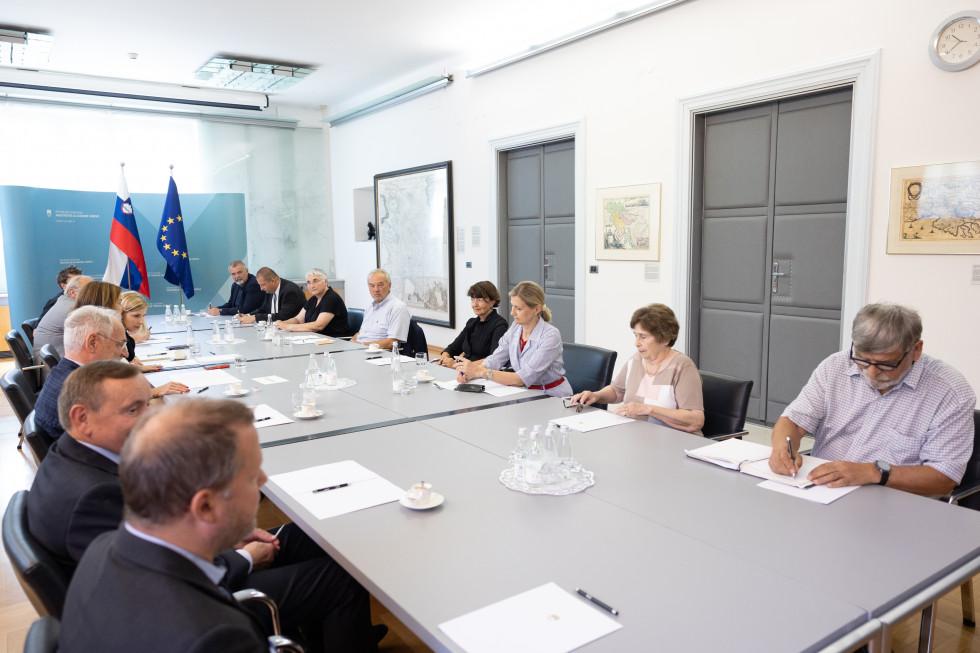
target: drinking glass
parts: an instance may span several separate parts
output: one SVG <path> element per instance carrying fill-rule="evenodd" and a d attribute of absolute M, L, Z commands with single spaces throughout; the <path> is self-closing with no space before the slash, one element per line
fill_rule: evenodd
<path fill-rule="evenodd" d="M 415 358 L 417 368 L 420 372 L 427 364 L 427 355 L 424 353 L 416 353 Z"/>
<path fill-rule="evenodd" d="M 238 372 L 246 372 L 246 357 L 242 354 L 235 354 L 235 361 Z"/>
<path fill-rule="evenodd" d="M 417 389 L 418 385 L 418 381 L 416 373 L 414 370 L 407 370 L 403 376 L 403 385 L 401 391 L 401 395 L 409 395 Z"/>

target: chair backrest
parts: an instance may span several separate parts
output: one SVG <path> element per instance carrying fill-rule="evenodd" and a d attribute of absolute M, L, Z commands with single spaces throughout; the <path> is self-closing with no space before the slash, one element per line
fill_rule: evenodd
<path fill-rule="evenodd" d="M 27 490 L 20 490 L 12 496 L 2 519 L 2 536 L 4 547 L 18 580 L 38 614 L 42 616 L 50 615 L 60 618 L 66 596 L 70 576 L 64 568 L 34 537 L 29 531 L 27 517 Z"/>
<path fill-rule="evenodd" d="M 402 353 L 407 356 L 413 357 L 418 353 L 425 353 L 428 361 L 428 350 L 427 343 L 424 332 L 414 318 L 410 320 L 408 336 L 403 348 Z"/>
<path fill-rule="evenodd" d="M 980 493 L 976 493 L 976 488 L 980 483 L 980 410 L 974 409 L 973 414 L 974 431 L 973 450 L 968 462 L 963 478 L 954 490 L 953 495 L 963 493 L 969 495 L 957 501 L 959 505 L 976 510 L 980 510 Z"/>
<path fill-rule="evenodd" d="M 34 411 L 31 411 L 24 423 L 24 430 L 25 438 L 39 464 L 43 461 L 51 445 L 55 442 L 55 438 L 45 431 L 41 426 L 37 424 Z"/>
<path fill-rule="evenodd" d="M 20 332 L 16 330 L 11 330 L 5 335 L 5 339 L 14 357 L 17 365 L 21 370 L 34 365 L 34 356 L 32 347 L 28 346 Z"/>
<path fill-rule="evenodd" d="M 360 331 L 362 325 L 364 313 L 363 309 L 347 308 L 348 324 L 352 336 Z"/>
<path fill-rule="evenodd" d="M 39 324 L 40 318 L 33 318 L 22 322 L 21 329 L 32 347 L 33 347 L 34 340 L 33 336 L 38 324 Z"/>
<path fill-rule="evenodd" d="M 566 371 L 565 376 L 571 385 L 573 392 L 578 393 L 586 390 L 597 391 L 610 384 L 613 376 L 616 361 L 618 354 L 614 351 L 594 346 L 574 343 L 563 343 L 563 354 L 564 366 Z"/>
<path fill-rule="evenodd" d="M 704 371 L 700 371 L 702 386 L 705 420 L 702 430 L 703 435 L 709 438 L 714 436 L 735 433 L 743 430 L 753 381 Z"/>
<path fill-rule="evenodd" d="M 49 369 L 53 369 L 61 360 L 61 356 L 53 346 L 49 343 L 42 346 L 40 350 L 40 356 Z"/>
<path fill-rule="evenodd" d="M 58 649 L 58 641 L 60 633 L 60 623 L 58 619 L 52 616 L 43 616 L 33 622 L 29 630 L 24 644 L 23 653 L 55 653 Z"/>
<path fill-rule="evenodd" d="M 22 371 L 16 368 L 12 368 L 6 372 L 0 380 L 0 388 L 21 424 L 23 425 L 29 414 L 33 411 L 37 396 L 31 388 Z"/>

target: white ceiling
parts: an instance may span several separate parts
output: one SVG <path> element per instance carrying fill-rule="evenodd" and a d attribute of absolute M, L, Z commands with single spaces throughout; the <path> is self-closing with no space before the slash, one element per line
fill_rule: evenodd
<path fill-rule="evenodd" d="M 0 24 L 48 30 L 55 38 L 48 70 L 200 86 L 193 73 L 218 52 L 320 66 L 318 71 L 292 88 L 273 96 L 276 103 L 336 107 L 370 90 L 418 72 L 418 77 L 457 71 L 496 60 L 611 17 L 614 13 L 645 4 L 644 0 L 418 0 L 411 2 L 392 0 L 282 0 L 277 3 L 248 0 L 217 2 L 213 0 L 85 0 L 4 0 L 0 6 Z M 139 53 L 135 62 L 126 55 L 131 52 Z"/>

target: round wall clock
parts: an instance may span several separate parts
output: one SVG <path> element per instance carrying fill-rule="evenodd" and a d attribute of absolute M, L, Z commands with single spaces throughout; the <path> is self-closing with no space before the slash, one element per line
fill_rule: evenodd
<path fill-rule="evenodd" d="M 933 34 L 930 43 L 930 56 L 934 64 L 942 70 L 953 72 L 964 70 L 980 61 L 980 12 L 965 10 L 952 15 L 942 22 Z"/>

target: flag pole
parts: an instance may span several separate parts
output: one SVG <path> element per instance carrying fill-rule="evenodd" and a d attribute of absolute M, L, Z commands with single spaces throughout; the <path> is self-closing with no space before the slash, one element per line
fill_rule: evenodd
<path fill-rule="evenodd" d="M 184 308 L 182 287 L 178 282 L 179 303 L 181 314 L 183 315 Z M 170 174 L 172 179 L 174 165 L 169 163 Z"/>
<path fill-rule="evenodd" d="M 131 273 L 128 256 L 127 258 L 126 266 L 127 280 L 127 288 L 132 291 Z M 125 174 L 124 173 L 125 162 L 120 162 L 121 169 L 121 173 Z"/>

